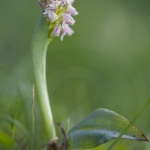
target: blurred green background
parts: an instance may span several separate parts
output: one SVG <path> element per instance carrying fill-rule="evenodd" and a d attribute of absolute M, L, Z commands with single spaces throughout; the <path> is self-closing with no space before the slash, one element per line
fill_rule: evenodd
<path fill-rule="evenodd" d="M 71 37 L 65 37 L 62 43 L 58 37 L 49 47 L 47 58 L 47 79 L 48 87 L 55 123 L 61 122 L 65 126 L 69 117 L 70 121 L 70 127 L 93 111 L 98 108 L 107 108 L 113 110 L 131 120 L 139 111 L 150 96 L 150 31 L 150 0 L 120 0 L 116 1 L 84 0 L 80 1 L 76 0 L 74 5 L 80 14 L 75 18 L 76 23 L 73 27 L 75 34 Z M 31 54 L 31 46 L 32 34 L 37 21 L 41 12 L 40 8 L 36 0 L 30 0 L 22 1 L 18 0 L 10 1 L 1 1 L 0 2 L 0 92 L 0 149 L 12 149 L 13 142 L 13 136 L 16 142 L 14 149 L 25 149 L 28 142 L 26 136 L 32 129 L 32 85 L 34 81 Z M 40 147 L 45 141 L 42 121 L 37 102 L 35 102 L 35 137 L 34 139 L 35 147 Z M 150 143 L 124 140 L 122 140 L 117 144 L 116 149 L 121 150 L 127 149 L 146 150 L 150 150 Z M 149 107 L 135 123 L 146 135 L 150 139 L 150 109 Z M 99 147 L 99 149 L 105 149 L 111 142 Z M 18 125 L 23 124 L 27 131 Z M 14 124 L 15 122 L 15 132 L 13 135 Z M 58 133 L 60 135 L 59 127 L 57 127 Z"/>

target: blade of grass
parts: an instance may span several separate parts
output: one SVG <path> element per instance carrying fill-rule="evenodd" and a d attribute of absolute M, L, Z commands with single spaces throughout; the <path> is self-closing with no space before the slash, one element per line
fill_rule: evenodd
<path fill-rule="evenodd" d="M 150 104 L 150 98 L 149 101 L 148 99 L 142 108 L 138 113 L 131 121 L 130 123 L 121 133 L 115 140 L 108 148 L 107 150 L 111 150 L 116 144 L 120 139 L 122 136 L 130 127 L 142 114 Z M 148 140 L 145 136 L 145 141 L 149 141 Z"/>
<path fill-rule="evenodd" d="M 34 119 L 35 121 L 34 114 L 34 85 L 33 83 L 32 92 L 32 136 L 34 136 Z"/>
<path fill-rule="evenodd" d="M 23 124 L 22 124 L 17 120 L 7 115 L 1 115 L 0 118 L 1 119 L 6 121 L 12 124 L 14 124 L 14 126 L 19 128 L 24 134 L 29 140 L 30 135 L 29 137 L 29 133 Z"/>
<path fill-rule="evenodd" d="M 33 83 L 32 90 L 32 111 L 31 109 L 32 113 L 32 129 L 31 133 L 30 146 L 31 149 L 34 150 L 34 127 L 35 123 L 33 122 L 35 121 L 34 114 L 35 116 L 34 111 L 34 93 L 35 95 L 34 90 L 34 85 Z"/>

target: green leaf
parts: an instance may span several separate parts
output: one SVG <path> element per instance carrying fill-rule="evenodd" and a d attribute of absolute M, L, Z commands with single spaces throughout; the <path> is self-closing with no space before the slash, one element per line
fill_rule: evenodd
<path fill-rule="evenodd" d="M 106 109 L 100 108 L 95 111 L 87 117 L 81 121 L 76 125 L 69 131 L 68 136 L 71 140 L 71 145 L 72 149 L 88 149 L 96 147 L 112 139 L 117 138 L 124 129 L 130 124 L 128 120 L 122 116 L 112 111 Z M 122 138 L 124 138 L 136 140 L 147 141 L 147 139 L 143 133 L 133 125 L 131 125 L 127 131 L 122 135 Z"/>

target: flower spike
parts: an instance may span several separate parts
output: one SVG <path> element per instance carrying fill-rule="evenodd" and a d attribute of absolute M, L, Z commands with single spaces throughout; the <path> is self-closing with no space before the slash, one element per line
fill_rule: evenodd
<path fill-rule="evenodd" d="M 50 36 L 54 37 L 59 36 L 60 36 L 61 40 L 63 40 L 63 37 L 66 36 L 70 36 L 75 32 L 68 26 L 70 25 L 74 25 L 75 21 L 72 17 L 73 16 L 78 15 L 78 13 L 74 7 L 72 5 L 74 1 L 75 0 L 39 0 L 40 6 L 41 6 L 43 10 L 43 14 L 47 20 L 50 26 Z"/>

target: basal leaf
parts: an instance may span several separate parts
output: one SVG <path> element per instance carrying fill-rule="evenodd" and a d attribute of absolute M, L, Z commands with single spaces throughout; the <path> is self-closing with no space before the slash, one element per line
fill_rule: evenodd
<path fill-rule="evenodd" d="M 106 142 L 119 136 L 122 131 L 130 124 L 128 120 L 122 116 L 112 111 L 105 109 L 102 108 L 98 109 L 81 121 L 76 125 L 69 131 L 68 136 L 70 138 L 71 142 L 71 148 L 74 149 L 88 149 L 96 147 Z M 122 138 L 124 138 L 136 140 L 147 141 L 147 140 L 144 134 L 138 129 L 133 125 L 131 125 L 127 131 L 122 135 Z"/>

